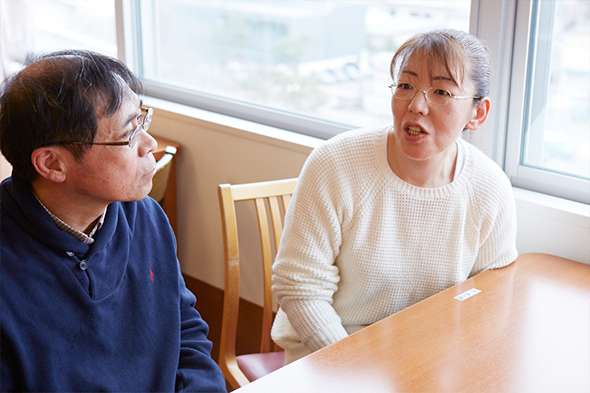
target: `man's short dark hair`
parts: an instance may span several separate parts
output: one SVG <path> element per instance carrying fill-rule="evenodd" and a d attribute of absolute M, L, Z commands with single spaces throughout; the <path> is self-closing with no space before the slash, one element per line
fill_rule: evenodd
<path fill-rule="evenodd" d="M 134 93 L 141 94 L 141 82 L 123 63 L 111 57 L 85 50 L 65 50 L 47 54 L 31 59 L 25 68 L 5 81 L 0 89 L 0 148 L 3 154 L 12 165 L 15 173 L 30 181 L 36 180 L 37 173 L 31 162 L 32 151 L 40 147 L 50 145 L 56 141 L 73 141 L 92 142 L 96 136 L 98 117 L 111 116 L 118 111 L 128 86 Z M 70 150 L 76 159 L 80 159 L 88 146 L 82 145 L 63 145 Z"/>

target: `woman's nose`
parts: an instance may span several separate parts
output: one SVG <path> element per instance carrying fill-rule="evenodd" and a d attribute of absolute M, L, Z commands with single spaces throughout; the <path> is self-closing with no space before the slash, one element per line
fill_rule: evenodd
<path fill-rule="evenodd" d="M 414 96 L 411 100 L 408 106 L 409 110 L 415 113 L 420 113 L 424 115 L 428 113 L 429 108 L 428 101 L 426 98 L 426 91 L 416 89 Z"/>

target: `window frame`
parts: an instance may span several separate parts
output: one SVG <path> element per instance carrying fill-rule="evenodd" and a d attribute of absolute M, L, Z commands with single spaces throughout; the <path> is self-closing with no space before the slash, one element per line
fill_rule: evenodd
<path fill-rule="evenodd" d="M 486 41 L 490 47 L 494 72 L 491 87 L 492 112 L 484 126 L 477 131 L 465 134 L 464 138 L 476 146 L 501 166 L 514 186 L 587 204 L 590 202 L 590 181 L 521 165 L 525 120 L 527 75 L 530 58 L 529 49 L 533 7 L 534 0 L 500 1 L 471 0 L 470 33 Z M 323 139 L 327 139 L 336 134 L 354 128 L 350 126 L 303 116 L 245 102 L 234 101 L 218 96 L 171 87 L 154 81 L 142 79 L 146 95 L 257 123 Z M 150 2 L 135 0 L 115 0 L 117 24 L 117 38 L 119 59 L 124 61 L 131 69 L 141 75 L 141 26 L 138 20 L 140 13 L 142 18 L 149 20 L 154 17 L 144 5 Z"/>
<path fill-rule="evenodd" d="M 529 67 L 534 54 L 531 48 L 531 37 L 535 36 L 540 24 L 535 23 L 534 18 L 537 11 L 536 7 L 542 7 L 534 0 L 520 0 L 516 5 L 514 36 L 513 60 L 508 101 L 510 107 L 506 121 L 506 154 L 504 164 L 504 170 L 514 186 L 587 204 L 590 202 L 590 181 L 583 179 L 523 164 L 525 134 L 529 116 L 532 111 L 539 110 L 538 106 L 532 107 L 528 105 L 529 99 L 527 86 L 532 83 L 529 73 Z M 538 90 L 547 89 L 537 83 L 534 87 Z M 547 53 L 542 56 L 548 61 L 549 54 Z M 508 130 L 519 130 L 518 134 L 514 132 L 509 133 Z M 546 48 L 535 48 L 546 52 Z M 539 70 L 543 72 L 543 67 Z"/>

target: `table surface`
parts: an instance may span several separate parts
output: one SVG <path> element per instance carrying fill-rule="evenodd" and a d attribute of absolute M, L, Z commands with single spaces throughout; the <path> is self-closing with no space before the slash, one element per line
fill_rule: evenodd
<path fill-rule="evenodd" d="M 536 392 L 590 392 L 590 265 L 544 254 L 524 254 L 506 268 L 486 271 L 362 330 L 334 344 L 286 366 L 238 390 L 242 392 L 323 392 Z M 454 298 L 474 288 L 481 291 L 463 300 Z"/>

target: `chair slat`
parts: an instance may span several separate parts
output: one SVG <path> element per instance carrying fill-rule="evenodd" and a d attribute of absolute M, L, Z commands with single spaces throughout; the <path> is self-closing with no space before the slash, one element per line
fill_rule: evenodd
<path fill-rule="evenodd" d="M 297 179 L 288 179 L 284 180 L 279 180 L 271 182 L 266 182 L 232 185 L 233 200 L 236 201 L 259 198 L 266 198 L 272 196 L 292 194 L 293 190 L 292 188 Z"/>
<path fill-rule="evenodd" d="M 278 197 L 269 197 L 269 207 L 271 218 L 273 233 L 275 248 L 275 256 L 280 244 L 280 240 L 282 233 L 282 216 L 279 205 Z"/>
<path fill-rule="evenodd" d="M 237 185 L 221 184 L 218 189 L 224 242 L 225 278 L 224 306 L 219 364 L 227 380 L 234 389 L 249 383 L 248 379 L 241 370 L 236 359 L 235 348 L 238 322 L 240 279 L 240 250 L 238 238 L 238 230 L 235 203 L 239 201 L 253 201 L 256 210 L 263 267 L 263 284 L 264 298 L 262 335 L 260 353 L 270 352 L 272 348 L 279 349 L 272 341 L 270 335 L 273 317 L 273 304 L 276 300 L 272 291 L 272 266 L 279 246 L 282 233 L 284 215 L 288 208 L 297 180 L 297 178 L 281 180 Z M 241 358 L 241 362 L 246 361 Z"/>

